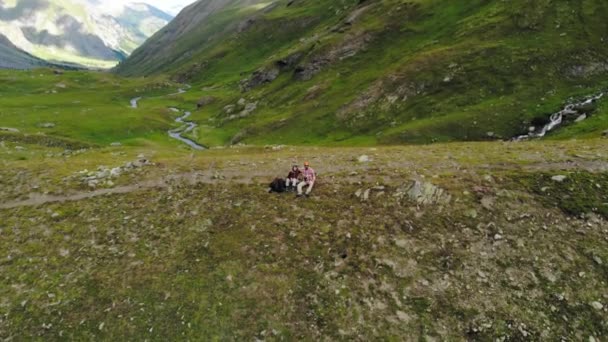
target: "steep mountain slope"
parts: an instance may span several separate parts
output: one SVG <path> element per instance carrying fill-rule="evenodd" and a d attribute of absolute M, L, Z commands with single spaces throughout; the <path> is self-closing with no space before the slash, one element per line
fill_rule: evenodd
<path fill-rule="evenodd" d="M 21 50 L 15 46 L 4 36 L 0 33 L 0 68 L 5 69 L 26 69 L 43 66 L 47 65 L 47 63 Z"/>
<path fill-rule="evenodd" d="M 157 9 L 145 4 L 129 4 L 115 8 L 107 8 L 102 3 L 92 0 L 61 0 L 55 1 L 39 0 L 0 1 L 0 31 L 10 39 L 19 48 L 45 60 L 67 62 L 98 67 L 110 67 L 123 59 L 151 35 L 166 24 L 172 17 Z"/>
<path fill-rule="evenodd" d="M 211 0 L 209 1 L 199 1 L 184 9 L 179 16 L 147 41 L 144 47 L 136 50 L 125 64 L 117 67 L 118 72 L 126 75 L 145 74 L 153 74 L 165 71 L 172 67 L 179 66 L 192 61 L 192 56 L 203 51 L 212 42 L 223 39 L 238 26 L 239 20 L 248 14 L 254 13 L 261 7 L 256 4 L 268 5 L 261 0 Z"/>
<path fill-rule="evenodd" d="M 217 100 L 194 114 L 192 118 L 209 123 L 209 127 L 195 135 L 203 143 L 269 142 L 298 143 L 338 142 L 387 143 L 493 139 L 507 139 L 543 125 L 551 113 L 559 110 L 568 99 L 596 93 L 607 86 L 608 60 L 608 24 L 599 14 L 608 14 L 608 3 L 599 0 L 569 1 L 539 1 L 457 0 L 448 2 L 435 0 L 355 0 L 321 1 L 282 0 L 271 2 L 241 1 L 200 1 L 181 13 L 171 24 L 159 32 L 116 69 L 119 74 L 133 76 L 168 72 L 177 79 L 195 85 L 199 96 L 212 96 Z M 586 133 L 597 134 L 602 116 L 608 113 L 597 112 L 583 124 Z"/>

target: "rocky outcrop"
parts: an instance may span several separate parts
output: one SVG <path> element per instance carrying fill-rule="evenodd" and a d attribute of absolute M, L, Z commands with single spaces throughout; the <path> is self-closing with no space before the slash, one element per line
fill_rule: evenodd
<path fill-rule="evenodd" d="M 294 78 L 297 80 L 304 81 L 312 79 L 317 74 L 329 65 L 354 56 L 366 47 L 373 39 L 372 35 L 367 33 L 355 35 L 348 35 L 337 45 L 330 48 L 328 52 L 318 54 L 310 59 L 307 63 L 297 66 L 294 72 Z"/>
<path fill-rule="evenodd" d="M 271 67 L 267 69 L 261 69 L 254 72 L 250 78 L 241 81 L 240 85 L 241 91 L 245 92 L 262 85 L 269 83 L 273 81 L 278 77 L 280 72 L 278 68 L 274 67 Z"/>
<path fill-rule="evenodd" d="M 246 92 L 250 90 L 273 81 L 284 71 L 293 69 L 301 59 L 304 54 L 300 52 L 296 52 L 274 62 L 272 66 L 263 68 L 256 71 L 248 78 L 241 81 L 240 85 L 241 91 Z"/>
<path fill-rule="evenodd" d="M 451 195 L 445 190 L 431 183 L 415 180 L 415 181 L 407 183 L 398 188 L 394 196 L 401 199 L 408 199 L 415 202 L 419 205 L 449 204 L 451 200 Z"/>

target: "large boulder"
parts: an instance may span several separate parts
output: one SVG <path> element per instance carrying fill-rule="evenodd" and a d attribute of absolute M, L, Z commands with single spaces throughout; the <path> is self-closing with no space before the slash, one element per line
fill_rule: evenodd
<path fill-rule="evenodd" d="M 273 81 L 279 76 L 280 71 L 277 67 L 272 67 L 268 69 L 261 69 L 254 72 L 249 78 L 242 80 L 240 84 L 241 90 L 245 92 L 257 87 L 261 85 L 269 83 Z"/>
<path fill-rule="evenodd" d="M 202 96 L 197 102 L 197 109 L 199 109 L 208 105 L 214 102 L 215 101 L 215 97 L 211 96 Z"/>
<path fill-rule="evenodd" d="M 432 183 L 415 180 L 410 183 L 405 184 L 398 189 L 395 195 L 396 197 L 407 198 L 415 202 L 420 205 L 448 204 L 451 200 L 451 195 L 445 190 L 432 184 Z"/>

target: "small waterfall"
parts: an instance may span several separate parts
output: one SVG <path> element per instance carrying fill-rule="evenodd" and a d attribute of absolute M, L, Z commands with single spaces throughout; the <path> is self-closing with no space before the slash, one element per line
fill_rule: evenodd
<path fill-rule="evenodd" d="M 544 137 L 546 134 L 562 124 L 565 120 L 565 118 L 583 115 L 585 114 L 579 112 L 580 110 L 593 103 L 601 99 L 604 95 L 604 92 L 591 96 L 580 102 L 572 103 L 565 106 L 561 111 L 551 114 L 550 118 L 550 122 L 545 125 L 539 130 L 535 130 L 525 135 L 518 136 L 513 139 L 515 141 L 522 141 L 531 139 Z"/>
<path fill-rule="evenodd" d="M 132 108 L 138 108 L 138 101 L 142 99 L 142 97 L 138 97 L 131 99 L 130 102 Z"/>

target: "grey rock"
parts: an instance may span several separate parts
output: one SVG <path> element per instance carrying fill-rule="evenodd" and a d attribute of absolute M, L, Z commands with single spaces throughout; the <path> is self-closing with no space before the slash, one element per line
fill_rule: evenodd
<path fill-rule="evenodd" d="M 39 127 L 44 128 L 53 128 L 57 125 L 53 123 L 50 123 L 46 122 L 48 123 L 43 123 L 39 125 Z"/>
<path fill-rule="evenodd" d="M 234 111 L 236 107 L 235 105 L 228 105 L 223 108 L 223 109 L 226 114 L 232 114 Z"/>
<path fill-rule="evenodd" d="M 608 137 L 608 130 L 607 130 L 603 132 L 602 133 L 603 138 L 604 137 Z"/>
<path fill-rule="evenodd" d="M 395 195 L 397 197 L 406 197 L 420 205 L 445 204 L 449 203 L 451 200 L 451 196 L 443 189 L 438 187 L 431 183 L 423 182 L 416 180 L 398 189 Z"/>
<path fill-rule="evenodd" d="M 361 163 L 365 163 L 370 162 L 370 157 L 366 155 L 362 155 L 356 160 Z"/>
<path fill-rule="evenodd" d="M 564 182 L 567 178 L 567 176 L 563 175 L 555 175 L 557 176 L 553 176 L 551 179 L 556 182 L 561 182 L 559 183 Z"/>
<path fill-rule="evenodd" d="M 110 172 L 110 176 L 113 177 L 119 177 L 122 173 L 122 169 L 118 167 L 117 168 L 113 168 Z"/>
<path fill-rule="evenodd" d="M 474 209 L 470 209 L 466 211 L 465 211 L 464 215 L 467 217 L 474 219 L 478 217 L 478 214 L 476 210 Z"/>
<path fill-rule="evenodd" d="M 364 191 L 363 196 L 363 201 L 368 201 L 369 199 L 370 194 L 371 190 L 372 189 L 368 189 Z"/>
<path fill-rule="evenodd" d="M 602 310 L 604 308 L 603 304 L 597 301 L 593 301 L 595 302 L 591 302 L 590 304 L 594 309 L 598 310 Z"/>
<path fill-rule="evenodd" d="M 17 129 L 8 127 L 0 127 L 0 131 L 5 131 L 15 133 L 21 132 Z"/>
<path fill-rule="evenodd" d="M 583 114 L 581 115 L 575 119 L 575 122 L 578 123 L 583 121 L 587 119 L 587 115 L 585 114 Z"/>
<path fill-rule="evenodd" d="M 240 86 L 242 91 L 248 91 L 255 88 L 273 81 L 279 76 L 280 70 L 277 68 L 273 67 L 269 69 L 261 69 L 254 72 L 250 77 L 246 79 L 241 81 Z"/>
<path fill-rule="evenodd" d="M 115 147 L 123 146 L 122 145 L 122 143 L 118 142 L 114 142 L 110 144 L 110 146 Z"/>
<path fill-rule="evenodd" d="M 481 200 L 481 204 L 484 209 L 488 210 L 492 210 L 494 206 L 496 199 L 495 197 L 491 196 L 484 196 Z"/>

